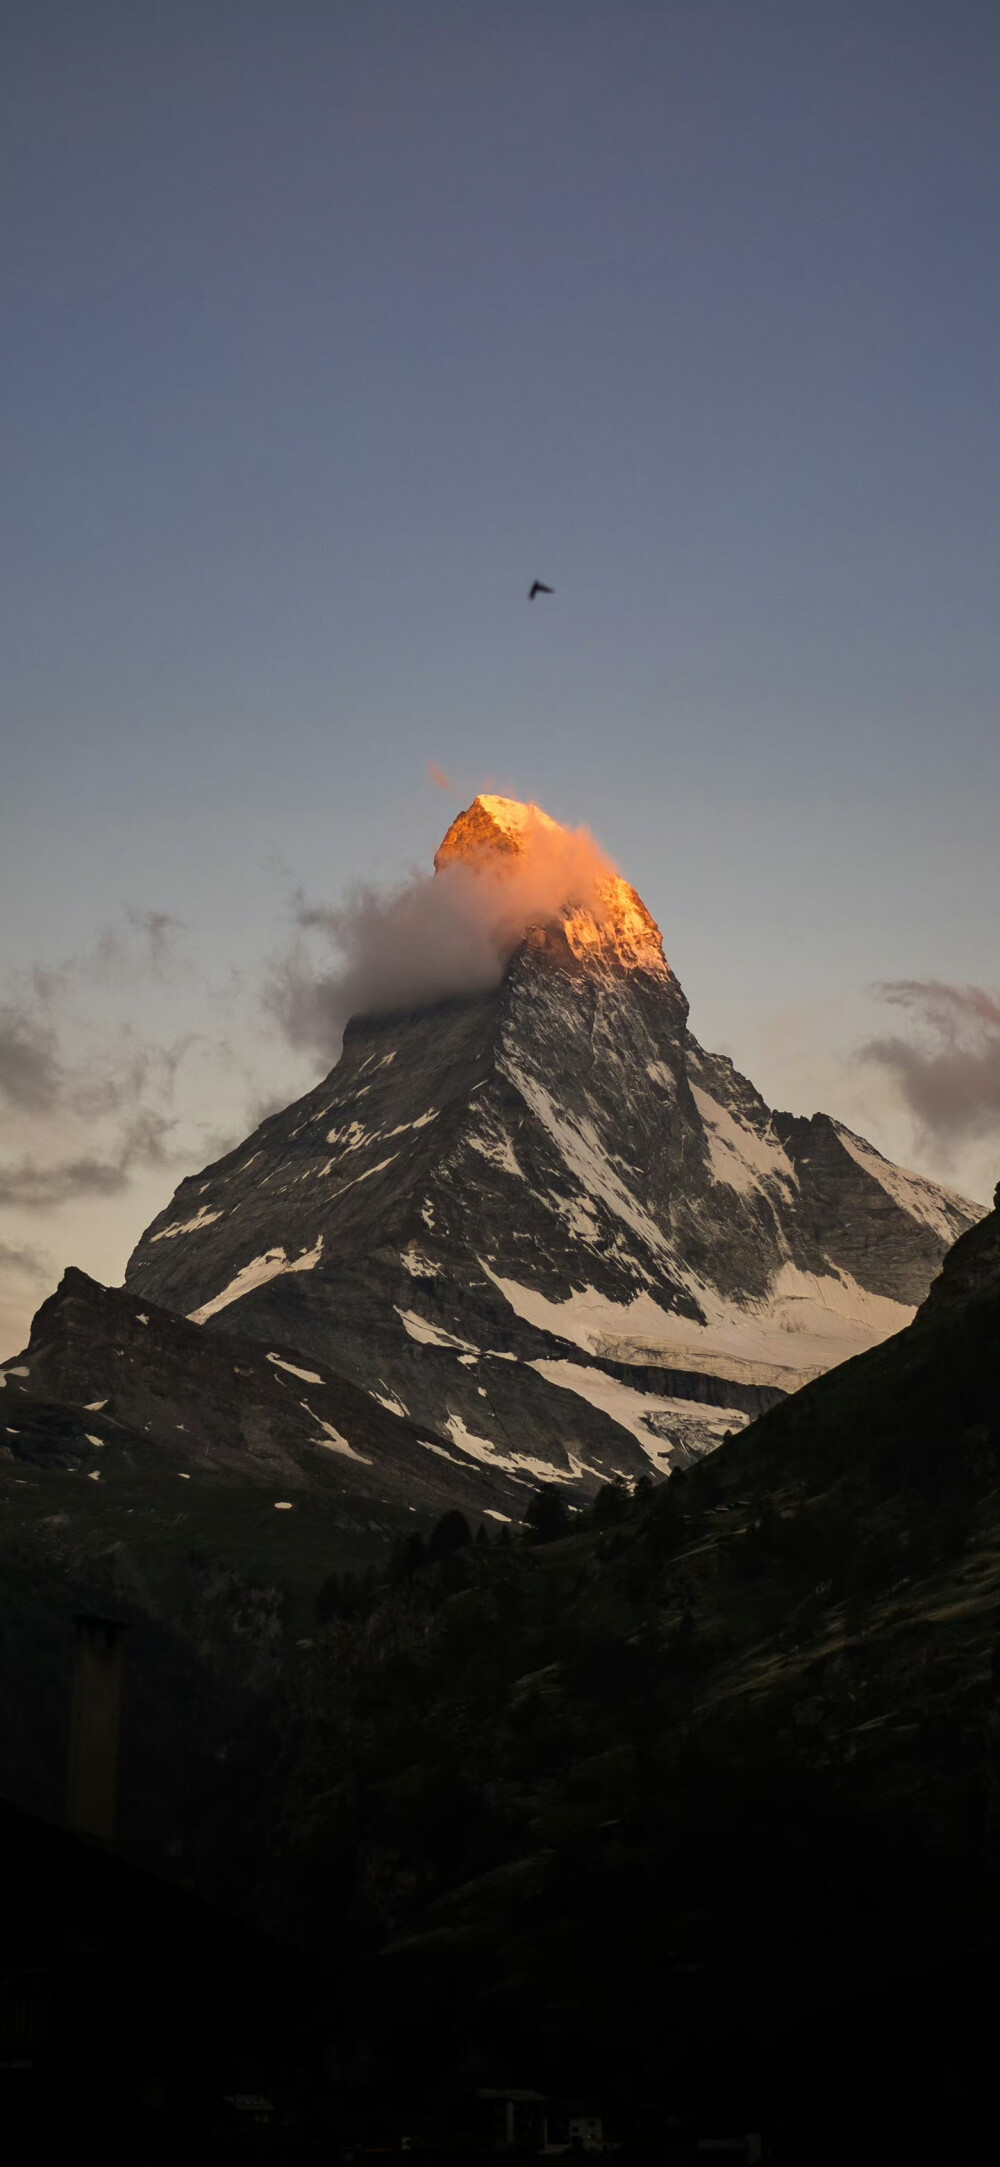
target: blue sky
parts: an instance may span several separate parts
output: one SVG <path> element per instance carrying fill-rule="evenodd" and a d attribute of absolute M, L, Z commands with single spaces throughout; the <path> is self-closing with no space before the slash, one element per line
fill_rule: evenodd
<path fill-rule="evenodd" d="M 178 1162 L 135 1169 L 116 1198 L 19 1218 L 15 1245 L 61 1268 L 66 1241 L 86 1242 L 106 1273 L 206 1134 L 241 1128 L 256 1097 L 306 1080 L 259 1016 L 258 983 L 283 940 L 294 886 L 325 900 L 428 860 L 454 810 L 490 785 L 593 828 L 658 916 L 701 1035 L 739 1058 L 771 1097 L 868 1118 L 884 1145 L 948 1177 L 986 1182 L 983 1137 L 912 1134 L 885 1078 L 851 1066 L 852 1039 L 869 1032 L 872 982 L 994 983 L 996 440 L 994 9 L 972 0 L 333 0 L 8 0 L 3 37 L 4 575 L 3 985 L 23 1010 L 33 967 L 66 961 L 60 1012 L 44 1011 L 67 1065 L 180 1032 L 208 1042 L 228 1001 L 210 1123 L 173 1132 Z M 173 970 L 92 965 L 103 933 L 156 911 L 180 919 Z M 73 1158 L 70 1129 L 23 1106 L 1 1152 Z M 557 592 L 529 608 L 525 590 L 537 575 Z M 429 760 L 453 778 L 450 796 L 428 781 Z"/>

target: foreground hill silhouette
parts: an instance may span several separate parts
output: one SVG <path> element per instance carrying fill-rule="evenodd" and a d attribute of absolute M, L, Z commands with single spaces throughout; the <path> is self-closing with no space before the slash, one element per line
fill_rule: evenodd
<path fill-rule="evenodd" d="M 362 1619 L 335 1615 L 301 1656 L 281 1731 L 284 1772 L 273 1790 L 277 1838 L 260 1893 L 266 1909 L 326 1952 L 344 2082 L 426 2094 L 481 2078 L 670 2101 L 681 2111 L 711 2100 L 745 2120 L 797 2130 L 795 2159 L 975 2160 L 989 2156 L 993 2099 L 991 2008 L 996 1956 L 998 1218 L 996 1211 L 958 1242 L 913 1326 L 799 1393 L 646 1499 L 606 1490 L 587 1529 L 535 1544 L 460 1548 L 435 1564 L 406 1559 Z"/>

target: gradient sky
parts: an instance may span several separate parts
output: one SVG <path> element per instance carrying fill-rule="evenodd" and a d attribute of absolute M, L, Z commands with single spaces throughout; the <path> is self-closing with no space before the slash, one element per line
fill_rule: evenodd
<path fill-rule="evenodd" d="M 15 1092 L 0 1143 L 19 1201 L 3 1214 L 12 1333 L 70 1260 L 110 1277 L 182 1173 L 243 1131 L 262 1100 L 306 1087 L 316 1067 L 282 1044 L 259 990 L 289 938 L 295 888 L 323 902 L 426 862 L 457 807 L 490 786 L 591 826 L 657 915 L 700 1037 L 733 1053 L 773 1102 L 842 1114 L 894 1154 L 987 1196 L 996 1145 L 982 1117 L 923 1119 L 903 1065 L 857 1060 L 859 1043 L 909 1030 L 918 1060 L 982 1059 L 982 1013 L 962 1010 L 959 1042 L 930 995 L 888 1008 L 869 992 L 877 983 L 995 984 L 996 36 L 993 0 L 249 0 L 6 0 L 2 36 L 4 764 L 0 999 L 42 1064 Z M 60 1168 L 117 1164 L 119 1187 L 64 1187 Z M 534 576 L 557 592 L 528 607 Z"/>

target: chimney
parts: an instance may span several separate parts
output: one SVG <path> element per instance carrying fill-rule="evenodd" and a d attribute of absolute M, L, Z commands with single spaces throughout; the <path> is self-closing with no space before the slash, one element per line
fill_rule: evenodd
<path fill-rule="evenodd" d="M 124 1624 L 98 1615 L 79 1615 L 76 1619 L 76 1655 L 68 1782 L 67 1819 L 69 1827 L 109 1845 L 114 1843 L 115 1831 L 123 1666 Z"/>

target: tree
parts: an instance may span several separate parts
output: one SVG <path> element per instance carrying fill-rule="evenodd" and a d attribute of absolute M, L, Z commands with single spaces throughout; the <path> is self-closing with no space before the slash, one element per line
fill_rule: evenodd
<path fill-rule="evenodd" d="M 624 1516 L 628 1501 L 628 1492 L 623 1478 L 616 1474 L 611 1483 L 605 1485 L 597 1492 L 593 1505 L 593 1520 L 596 1527 L 606 1527 L 618 1524 Z"/>
<path fill-rule="evenodd" d="M 452 1509 L 443 1516 L 431 1533 L 427 1548 L 428 1561 L 432 1563 L 440 1562 L 471 1544 L 471 1532 L 465 1516 L 458 1509 Z"/>
<path fill-rule="evenodd" d="M 524 1520 L 539 1544 L 558 1540 L 570 1533 L 570 1521 L 566 1506 L 561 1494 L 554 1485 L 546 1484 L 537 1491 L 529 1504 Z"/>
<path fill-rule="evenodd" d="M 340 1613 L 340 1576 L 334 1571 L 325 1580 L 317 1594 L 315 1605 L 315 1615 L 318 1624 L 323 1625 L 330 1623 Z"/>
<path fill-rule="evenodd" d="M 390 1573 L 391 1581 L 396 1585 L 409 1580 L 427 1564 L 427 1554 L 423 1536 L 419 1531 L 413 1531 L 399 1542 L 394 1551 Z"/>
<path fill-rule="evenodd" d="M 331 1573 L 321 1587 L 316 1597 L 315 1613 L 318 1624 L 328 1624 L 335 1618 L 347 1620 L 361 1616 L 371 1608 L 375 1592 L 376 1580 L 374 1570 L 369 1567 L 360 1572 Z"/>

